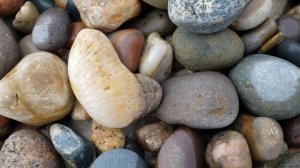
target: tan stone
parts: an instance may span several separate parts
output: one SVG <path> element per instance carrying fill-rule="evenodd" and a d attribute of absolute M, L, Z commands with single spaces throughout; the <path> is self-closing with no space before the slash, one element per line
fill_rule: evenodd
<path fill-rule="evenodd" d="M 78 100 L 75 100 L 74 106 L 72 112 L 71 111 L 71 116 L 73 120 L 89 120 L 92 118 L 89 115 L 79 102 Z"/>

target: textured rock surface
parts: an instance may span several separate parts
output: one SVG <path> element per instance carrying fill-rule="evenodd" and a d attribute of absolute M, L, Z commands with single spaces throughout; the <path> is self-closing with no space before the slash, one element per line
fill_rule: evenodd
<path fill-rule="evenodd" d="M 296 168 L 300 167 L 300 152 L 292 154 L 290 154 L 285 157 L 285 159 L 284 159 L 278 164 L 277 168 Z"/>

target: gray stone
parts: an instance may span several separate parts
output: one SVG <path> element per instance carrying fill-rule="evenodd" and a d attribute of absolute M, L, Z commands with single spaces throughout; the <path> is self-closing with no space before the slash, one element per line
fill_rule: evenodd
<path fill-rule="evenodd" d="M 250 112 L 259 116 L 267 116 L 279 120 L 287 119 L 300 114 L 300 102 L 299 104 L 300 96 L 300 69 L 296 66 L 289 62 L 279 58 L 262 54 L 258 54 L 254 55 L 251 55 L 243 60 L 235 67 L 231 71 L 229 75 L 235 86 L 242 101 Z"/>
<path fill-rule="evenodd" d="M 20 52 L 22 57 L 24 57 L 29 54 L 40 51 L 40 49 L 39 51 L 33 43 L 32 40 L 32 35 L 30 34 L 22 38 L 19 42 L 19 46 Z"/>
<path fill-rule="evenodd" d="M 281 161 L 277 166 L 276 168 L 299 168 L 300 166 L 300 153 L 293 153 L 295 154 L 290 154 L 288 155 L 283 159 Z"/>

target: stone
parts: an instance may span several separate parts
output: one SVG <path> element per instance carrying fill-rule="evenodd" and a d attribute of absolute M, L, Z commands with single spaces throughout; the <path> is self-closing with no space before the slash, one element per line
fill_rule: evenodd
<path fill-rule="evenodd" d="M 300 97 L 300 69 L 296 66 L 285 60 L 272 56 L 261 54 L 254 54 L 245 58 L 235 67 L 231 71 L 229 75 L 238 92 L 240 99 L 247 109 L 252 113 L 259 116 L 266 116 L 278 120 L 288 119 L 300 114 L 300 103 L 297 101 Z"/>
<path fill-rule="evenodd" d="M 143 148 L 141 148 L 139 144 L 134 140 L 129 140 L 127 139 L 125 144 L 124 149 L 127 149 L 132 151 L 136 153 L 140 156 L 142 157 L 144 152 Z"/>
<path fill-rule="evenodd" d="M 255 28 L 244 33 L 241 37 L 245 47 L 245 53 L 246 55 L 252 53 L 258 49 L 262 45 L 271 38 L 273 37 L 277 30 L 277 25 L 275 21 L 271 19 L 267 18 L 262 24 Z"/>
<path fill-rule="evenodd" d="M 70 32 L 70 26 L 71 22 L 69 17 L 67 13 L 62 10 L 62 9 L 55 7 L 56 8 L 51 8 L 42 13 L 37 20 L 32 32 L 32 40 L 34 44 L 39 50 L 46 51 L 56 51 L 62 47 L 64 46 L 67 41 L 69 32 Z"/>
<path fill-rule="evenodd" d="M 6 16 L 14 14 L 20 9 L 23 4 L 24 4 L 25 0 L 0 0 L 0 17 Z M 1 25 L 0 27 L 2 27 Z"/>
<path fill-rule="evenodd" d="M 155 167 L 157 158 L 157 154 L 152 152 L 145 151 L 144 154 L 144 158 L 147 164 L 148 165 L 150 166 L 148 167 Z"/>
<path fill-rule="evenodd" d="M 92 141 L 91 139 L 91 135 L 92 121 L 90 120 L 76 120 L 71 119 L 67 120 L 61 123 L 63 124 L 71 129 L 75 132 L 79 134 L 79 135 L 87 140 Z"/>
<path fill-rule="evenodd" d="M 300 20 L 300 5 L 297 5 L 293 7 L 294 8 L 289 9 L 287 13 L 286 14 L 286 15 L 291 16 L 298 20 Z"/>
<path fill-rule="evenodd" d="M 2 38 L 0 42 L 0 79 L 6 75 L 19 61 L 20 59 L 20 55 L 17 43 L 13 35 L 7 25 L 1 20 L 0 21 L 0 37 L 4 37 L 6 38 Z"/>
<path fill-rule="evenodd" d="M 110 40 L 120 59 L 123 64 L 133 73 L 137 71 L 139 65 L 140 59 L 142 55 L 145 41 L 145 38 L 142 32 L 136 29 L 125 29 L 117 31 L 116 31 L 110 34 L 109 37 Z"/>
<path fill-rule="evenodd" d="M 300 41 L 300 21 L 291 16 L 284 16 L 286 17 L 282 17 L 278 22 L 278 31 L 282 32 L 285 36 L 285 38 L 291 40 Z"/>
<path fill-rule="evenodd" d="M 73 120 L 91 120 L 91 118 L 84 108 L 82 106 L 78 100 L 75 100 L 74 106 L 71 113 L 71 116 Z"/>
<path fill-rule="evenodd" d="M 13 121 L 11 119 L 4 117 L 0 115 L 0 139 L 4 138 L 12 131 L 13 125 Z M 0 148 L 1 150 L 1 146 Z"/>
<path fill-rule="evenodd" d="M 274 48 L 275 54 L 276 56 L 286 60 L 300 67 L 300 54 L 299 56 L 300 50 L 300 44 L 298 42 L 291 40 L 284 40 L 284 41 L 277 45 L 275 49 Z"/>
<path fill-rule="evenodd" d="M 68 39 L 66 45 L 67 48 L 71 48 L 75 39 L 80 31 L 85 28 L 86 28 L 86 27 L 83 22 L 73 22 L 70 27 L 70 33 L 68 37 Z"/>
<path fill-rule="evenodd" d="M 144 2 L 150 5 L 160 9 L 167 9 L 168 5 L 168 0 L 143 0 Z"/>
<path fill-rule="evenodd" d="M 3 141 L 0 140 L 0 149 L 1 149 L 3 145 Z"/>
<path fill-rule="evenodd" d="M 289 146 L 294 147 L 300 147 L 300 115 L 298 115 L 298 116 L 291 119 L 285 122 L 285 126 L 284 124 L 283 129 L 285 140 L 288 144 Z"/>
<path fill-rule="evenodd" d="M 77 168 L 81 168 L 88 167 L 93 161 L 95 157 L 95 154 L 93 145 L 88 141 L 84 139 L 74 132 L 74 131 L 67 127 L 63 125 L 59 124 L 53 124 L 50 128 L 50 134 L 52 143 L 54 146 L 56 150 L 62 157 L 71 167 Z"/>
<path fill-rule="evenodd" d="M 270 39 L 263 44 L 258 51 L 258 53 L 265 53 L 269 51 L 274 48 L 284 40 L 284 38 L 285 38 L 283 33 L 280 32 L 276 34 Z"/>
<path fill-rule="evenodd" d="M 36 130 L 24 129 L 15 132 L 9 136 L 9 138 L 5 142 L 1 149 L 0 153 L 1 167 L 46 167 L 57 168 L 61 167 L 59 158 L 56 152 L 48 138 Z"/>
<path fill-rule="evenodd" d="M 179 71 L 174 74 L 174 76 L 177 76 L 191 74 L 195 72 L 187 69 L 183 69 Z"/>
<path fill-rule="evenodd" d="M 172 126 L 166 124 L 162 122 L 155 122 L 157 123 L 152 123 L 144 126 L 138 129 L 137 132 L 137 138 L 140 144 L 147 150 L 153 152 L 158 152 L 161 147 L 170 135 L 172 134 L 173 130 Z"/>
<path fill-rule="evenodd" d="M 100 0 L 88 0 L 84 1 L 80 0 L 73 0 L 73 1 L 79 12 L 82 20 L 86 26 L 90 28 L 99 29 L 106 32 L 111 32 L 115 30 L 125 22 L 128 20 L 133 18 L 138 15 L 141 11 L 141 4 L 139 0 L 114 0 L 106 1 Z"/>
<path fill-rule="evenodd" d="M 300 153 L 300 148 L 296 148 L 290 147 L 292 148 L 288 148 L 288 154 Z"/>
<path fill-rule="evenodd" d="M 169 124 L 181 124 L 198 129 L 213 129 L 226 127 L 234 121 L 238 113 L 239 103 L 236 91 L 232 83 L 225 75 L 215 72 L 197 72 L 199 73 L 188 74 L 170 78 L 162 83 L 163 95 L 163 99 L 160 105 L 155 111 L 157 116 L 163 121 Z"/>
<path fill-rule="evenodd" d="M 217 134 L 213 136 L 213 137 L 208 144 L 206 150 L 206 160 L 209 166 L 210 167 L 215 168 L 213 167 L 232 168 L 252 168 L 252 163 L 251 156 L 247 142 L 243 135 L 235 131 L 229 130 Z"/>
<path fill-rule="evenodd" d="M 68 0 L 54 0 L 56 6 L 61 8 L 64 9 L 65 9 L 67 4 Z"/>
<path fill-rule="evenodd" d="M 242 31 L 251 29 L 256 27 L 261 24 L 264 20 L 266 20 L 270 13 L 272 8 L 272 0 L 253 0 L 249 2 L 249 3 L 245 8 L 237 20 L 236 19 L 232 25 L 232 26 L 235 30 Z"/>
<path fill-rule="evenodd" d="M 20 40 L 18 46 L 19 44 L 19 48 L 21 56 L 22 57 L 24 57 L 30 54 L 35 52 L 39 52 L 40 50 L 36 48 L 37 47 L 33 44 L 32 39 L 32 35 L 30 34 L 24 37 Z"/>
<path fill-rule="evenodd" d="M 25 57 L 3 78 L 0 81 L 0 89 L 1 93 L 0 102 L 0 115 L 13 119 L 26 124 L 38 126 L 44 125 L 63 118 L 69 113 L 73 106 L 73 95 L 70 84 L 68 79 L 67 66 L 61 59 L 54 55 L 46 52 L 36 52 Z"/>
<path fill-rule="evenodd" d="M 283 134 L 282 129 L 278 123 L 274 120 L 270 118 L 266 117 L 256 117 L 249 115 L 241 114 L 236 120 L 233 126 L 233 129 L 243 134 L 247 141 L 251 154 L 253 160 L 259 162 L 264 162 L 271 161 L 279 157 L 284 141 L 283 140 Z"/>
<path fill-rule="evenodd" d="M 148 168 L 148 167 L 142 158 L 134 152 L 131 151 L 126 149 L 113 149 L 115 150 L 111 150 L 100 155 L 94 162 L 91 167 L 92 168 Z"/>
<path fill-rule="evenodd" d="M 13 25 L 15 29 L 25 33 L 31 33 L 33 29 L 34 25 L 36 21 L 39 16 L 39 13 L 37 9 L 32 2 L 28 1 L 25 2 L 25 3 L 20 9 L 16 15 L 14 21 L 13 20 Z"/>
<path fill-rule="evenodd" d="M 180 127 L 168 138 L 160 150 L 157 157 L 156 164 L 156 168 L 197 168 L 204 167 L 205 164 L 204 151 L 205 153 L 204 140 L 189 128 L 187 127 Z"/>
<path fill-rule="evenodd" d="M 172 47 L 169 43 L 162 39 L 158 33 L 154 32 L 155 33 L 152 33 L 147 37 L 143 53 L 140 62 L 139 67 L 139 71 L 140 73 L 152 78 L 159 82 L 163 81 L 171 74 L 173 58 L 173 51 Z"/>
<path fill-rule="evenodd" d="M 74 0 L 68 0 L 67 4 L 66 5 L 66 9 L 68 12 L 68 13 L 72 19 L 72 20 L 77 21 L 81 21 L 80 14 L 75 5 L 73 1 Z"/>
<path fill-rule="evenodd" d="M 31 0 L 31 1 L 37 8 L 39 12 L 39 13 L 43 14 L 41 13 L 45 12 L 47 9 L 55 7 L 55 5 L 53 1 L 54 0 Z"/>
<path fill-rule="evenodd" d="M 114 149 L 119 148 L 123 148 L 125 144 L 125 136 L 122 129 L 116 128 L 110 128 L 102 126 L 101 125 L 96 123 L 97 122 L 93 122 L 91 130 L 91 139 L 94 143 L 97 148 L 102 152 L 105 152 Z"/>
<path fill-rule="evenodd" d="M 186 31 L 191 32 L 207 34 L 216 32 L 226 28 L 236 20 L 242 12 L 245 7 L 250 0 L 233 0 L 229 1 L 225 0 L 204 0 L 200 1 L 180 0 L 168 0 L 168 10 L 169 16 L 173 23 Z"/>
<path fill-rule="evenodd" d="M 182 29 L 178 28 L 174 33 L 172 39 L 172 47 L 173 45 L 176 60 L 187 69 L 195 71 L 208 70 L 217 70 L 231 67 L 240 61 L 244 53 L 244 46 L 242 41 L 238 35 L 230 29 L 226 29 L 212 34 L 205 34 L 189 33 Z"/>
<path fill-rule="evenodd" d="M 300 167 L 300 152 L 292 154 L 290 154 L 284 157 L 286 158 L 284 159 L 278 164 L 277 168 L 296 168 Z"/>
<path fill-rule="evenodd" d="M 276 20 L 280 18 L 286 11 L 290 6 L 291 5 L 291 1 L 287 0 L 272 0 L 272 6 L 271 11 L 268 16 L 270 18 Z"/>

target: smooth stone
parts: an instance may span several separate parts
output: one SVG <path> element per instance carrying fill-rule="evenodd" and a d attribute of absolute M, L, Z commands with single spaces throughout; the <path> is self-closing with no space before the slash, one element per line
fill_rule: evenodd
<path fill-rule="evenodd" d="M 95 157 L 95 154 L 93 145 L 88 141 L 87 141 L 74 132 L 74 131 L 67 127 L 63 125 L 59 124 L 53 124 L 50 128 L 50 134 L 52 143 L 54 146 L 56 150 L 69 165 L 73 168 L 85 168 L 89 166 L 93 161 Z"/>
<path fill-rule="evenodd" d="M 275 21 L 271 19 L 267 18 L 262 24 L 255 28 L 246 32 L 246 33 L 241 36 L 241 38 L 244 44 L 245 48 L 245 54 L 249 54 L 254 52 L 256 50 L 267 41 L 271 38 L 273 37 L 277 30 L 277 25 Z"/>
<path fill-rule="evenodd" d="M 70 26 L 71 22 L 69 17 L 67 13 L 62 10 L 62 9 L 55 7 L 56 8 L 51 8 L 41 14 L 37 20 L 32 33 L 32 40 L 34 44 L 39 50 L 46 51 L 56 51 L 59 49 L 64 46 L 68 39 L 68 37 L 70 30 Z"/>
<path fill-rule="evenodd" d="M 0 21 L 0 37 L 4 37 L 6 38 L 2 38 L 0 42 L 0 79 L 4 76 L 18 63 L 20 59 L 20 55 L 17 43 L 13 35 L 7 25 L 1 20 Z"/>
<path fill-rule="evenodd" d="M 180 0 L 168 0 L 168 10 L 169 16 L 173 23 L 184 30 L 189 32 L 202 33 L 207 34 L 216 32 L 226 28 L 236 20 L 242 12 L 249 1 L 250 0 L 233 0 L 229 1 L 225 0 L 204 0 L 200 1 Z"/>
<path fill-rule="evenodd" d="M 291 16 L 284 16 L 286 17 L 282 17 L 278 22 L 278 31 L 282 32 L 285 35 L 286 39 L 291 40 L 300 41 L 300 21 Z"/>
<path fill-rule="evenodd" d="M 269 51 L 274 48 L 284 40 L 285 38 L 283 33 L 280 32 L 276 34 L 270 39 L 263 44 L 258 51 L 258 53 L 265 53 Z"/>
<path fill-rule="evenodd" d="M 119 148 L 123 148 L 125 144 L 125 136 L 123 130 L 118 128 L 110 128 L 102 126 L 94 121 L 93 120 L 91 131 L 91 139 L 94 143 L 95 145 L 101 152 L 105 152 L 114 149 Z"/>
<path fill-rule="evenodd" d="M 187 69 L 183 69 L 181 70 L 180 70 L 173 75 L 176 76 L 191 74 L 195 72 Z"/>
<path fill-rule="evenodd" d="M 67 4 L 68 0 L 54 0 L 56 6 L 61 8 L 64 9 L 65 9 Z"/>
<path fill-rule="evenodd" d="M 298 115 L 298 116 L 291 119 L 287 121 L 283 127 L 283 129 L 285 140 L 288 144 L 289 146 L 294 147 L 300 147 L 300 115 Z"/>
<path fill-rule="evenodd" d="M 13 20 L 13 25 L 15 29 L 25 33 L 31 33 L 33 29 L 34 25 L 36 21 L 39 16 L 39 13 L 37 9 L 32 2 L 28 1 L 25 2 L 25 3 L 20 9 L 16 15 L 14 21 Z"/>
<path fill-rule="evenodd" d="M 31 0 L 31 1 L 37 8 L 39 12 L 39 13 L 43 14 L 41 13 L 45 12 L 47 9 L 55 7 L 55 5 L 53 1 L 54 0 Z"/>
<path fill-rule="evenodd" d="M 9 137 L 4 143 L 1 149 L 0 153 L 1 167 L 16 167 L 14 168 L 21 167 L 46 167 L 57 168 L 61 167 L 60 164 L 60 160 L 56 152 L 48 138 L 41 133 L 35 130 L 28 130 L 24 129 L 15 132 L 9 136 Z"/>
<path fill-rule="evenodd" d="M 90 28 L 99 29 L 106 32 L 111 32 L 117 29 L 125 22 L 130 19 L 131 19 L 140 14 L 141 10 L 141 2 L 138 0 L 112 0 L 108 1 L 98 0 L 84 0 L 86 1 L 78 0 L 73 0 L 73 1 L 79 12 L 82 20 L 86 26 Z"/>
<path fill-rule="evenodd" d="M 220 167 L 225 168 L 252 168 L 252 163 L 251 156 L 247 142 L 243 135 L 235 131 L 229 130 L 217 134 L 213 136 L 213 137 L 208 144 L 206 150 L 206 160 L 209 166 L 209 167 L 214 168 Z"/>
<path fill-rule="evenodd" d="M 276 56 L 286 60 L 300 67 L 300 54 L 299 56 L 300 50 L 300 44 L 298 42 L 291 40 L 285 40 L 279 44 L 275 49 L 275 54 Z"/>
<path fill-rule="evenodd" d="M 244 53 L 244 46 L 242 41 L 238 35 L 230 29 L 226 29 L 212 34 L 199 34 L 186 32 L 185 30 L 178 28 L 174 33 L 172 39 L 172 47 L 173 45 L 176 60 L 187 69 L 195 71 L 208 70 L 216 70 L 221 69 L 228 68 L 234 65 L 240 61 Z"/>
<path fill-rule="evenodd" d="M 158 33 L 154 32 L 155 33 L 152 33 L 147 37 L 143 53 L 141 59 L 140 58 L 139 71 L 140 73 L 152 78 L 159 82 L 163 81 L 171 74 L 173 58 L 173 51 L 172 47 L 169 43 L 162 39 Z"/>
<path fill-rule="evenodd" d="M 14 14 L 20 9 L 23 4 L 24 4 L 25 0 L 0 0 L 0 17 L 6 16 Z"/>
<path fill-rule="evenodd" d="M 266 116 L 278 120 L 288 119 L 300 114 L 300 105 L 298 101 L 300 98 L 300 69 L 292 63 L 276 57 L 262 54 L 254 54 L 256 55 L 251 55 L 245 58 L 235 67 L 231 71 L 229 75 L 237 90 L 241 101 L 251 113 L 260 116 Z"/>
<path fill-rule="evenodd" d="M 226 127 L 234 121 L 238 113 L 239 103 L 236 91 L 232 83 L 225 75 L 215 72 L 199 72 L 196 73 L 178 76 L 170 78 L 162 83 L 163 95 L 163 99 L 156 111 L 157 116 L 163 121 L 169 124 L 181 124 L 186 125 L 192 128 L 201 129 L 213 129 Z"/>
<path fill-rule="evenodd" d="M 72 20 L 76 21 L 80 21 L 81 20 L 79 12 L 76 7 L 73 1 L 74 0 L 68 0 L 67 4 L 66 5 L 66 9 L 68 12 L 68 13 L 72 19 Z"/>
<path fill-rule="evenodd" d="M 78 100 L 75 100 L 74 106 L 71 113 L 71 116 L 73 120 L 91 120 L 91 118 L 84 108 L 82 106 Z"/>
<path fill-rule="evenodd" d="M 278 164 L 277 168 L 296 168 L 300 167 L 300 152 L 298 153 L 290 154 L 284 157 L 286 158 L 284 159 Z"/>
<path fill-rule="evenodd" d="M 298 20 L 300 20 L 300 5 L 297 5 L 293 7 L 294 8 L 289 9 L 287 13 L 286 14 L 286 15 L 291 16 Z"/>
<path fill-rule="evenodd" d="M 51 122 L 56 121 L 65 117 L 69 113 L 73 106 L 73 95 L 68 78 L 67 67 L 65 63 L 59 58 L 51 53 L 43 52 L 36 52 L 25 57 L 3 78 L 0 81 L 0 88 L 1 92 L 0 103 L 0 115 L 16 120 L 23 123 L 38 126 L 44 125 Z"/>
<path fill-rule="evenodd" d="M 4 117 L 0 115 L 0 139 L 4 138 L 12 131 L 13 125 L 13 121 L 11 119 Z M 1 150 L 1 146 L 0 148 Z"/>
<path fill-rule="evenodd" d="M 162 122 L 155 122 L 157 123 L 152 123 L 144 126 L 138 129 L 137 132 L 137 138 L 139 143 L 148 151 L 155 152 L 159 151 L 159 150 L 164 143 L 171 134 L 172 134 L 173 130 L 172 126 L 166 124 Z"/>
<path fill-rule="evenodd" d="M 141 56 L 142 56 L 145 40 L 145 38 L 142 32 L 136 29 L 124 29 L 122 30 L 116 31 L 109 35 L 109 38 L 119 57 L 122 63 L 132 72 L 136 72 L 138 68 Z"/>
<path fill-rule="evenodd" d="M 92 168 L 148 168 L 148 167 L 143 159 L 137 154 L 136 153 L 126 149 L 113 149 L 115 150 L 111 150 L 100 155 L 94 162 L 91 167 Z"/>
<path fill-rule="evenodd" d="M 90 120 L 75 120 L 71 119 L 63 122 L 61 123 L 63 124 L 70 128 L 77 133 L 82 137 L 86 139 L 87 140 L 91 141 L 91 135 L 92 121 Z"/>
<path fill-rule="evenodd" d="M 274 120 L 270 118 L 266 117 L 256 117 L 249 115 L 241 114 L 236 120 L 233 126 L 233 129 L 243 134 L 246 139 L 250 149 L 251 155 L 253 160 L 259 162 L 264 162 L 271 161 L 279 157 L 284 141 L 283 140 L 283 134 L 282 129 L 278 123 Z"/>
<path fill-rule="evenodd" d="M 71 48 L 75 40 L 75 39 L 80 31 L 85 28 L 86 28 L 86 27 L 83 22 L 73 22 L 70 27 L 70 35 L 69 33 L 68 39 L 66 45 L 67 48 Z"/>
<path fill-rule="evenodd" d="M 161 9 L 167 9 L 168 5 L 168 0 L 143 0 L 144 2 L 154 7 Z"/>
<path fill-rule="evenodd" d="M 290 6 L 291 5 L 291 1 L 287 0 L 272 0 L 272 6 L 271 11 L 268 16 L 270 18 L 276 20 L 280 18 L 286 11 Z"/>
<path fill-rule="evenodd" d="M 205 151 L 204 142 L 203 138 L 199 136 L 193 131 L 190 128 L 186 127 L 180 127 L 168 138 L 160 150 L 157 157 L 156 164 L 156 168 L 197 168 L 204 167 L 205 163 L 204 153 Z"/>
<path fill-rule="evenodd" d="M 262 23 L 267 18 L 271 11 L 272 7 L 272 0 L 251 0 L 247 6 L 245 8 L 241 14 L 238 18 L 238 19 L 233 22 L 232 26 L 235 30 L 242 31 L 251 29 L 256 27 Z"/>

